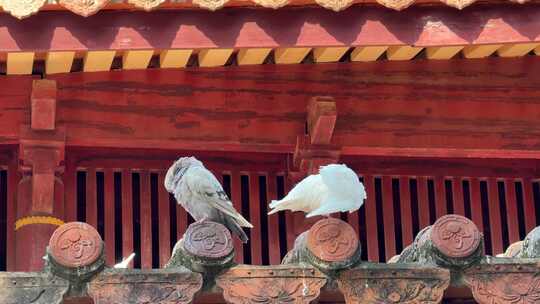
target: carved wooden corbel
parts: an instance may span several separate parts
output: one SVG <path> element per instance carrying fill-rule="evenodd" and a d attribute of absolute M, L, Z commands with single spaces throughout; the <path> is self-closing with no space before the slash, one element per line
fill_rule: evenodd
<path fill-rule="evenodd" d="M 341 273 L 337 281 L 339 288 L 344 295 L 347 304 L 360 303 L 367 304 L 374 303 L 439 303 L 442 299 L 444 291 L 449 285 L 450 281 L 450 274 L 448 270 L 437 268 L 431 268 L 414 265 L 398 265 L 364 264 L 359 267 Z"/>
<path fill-rule="evenodd" d="M 296 147 L 292 162 L 289 165 L 289 177 L 294 184 L 307 175 L 317 173 L 320 166 L 337 162 L 340 156 L 341 148 L 331 143 L 337 117 L 336 104 L 332 97 L 315 97 L 310 100 L 307 109 L 307 130 L 308 134 L 298 136 Z"/>
<path fill-rule="evenodd" d="M 321 289 L 326 283 L 327 279 L 322 273 L 313 268 L 307 268 L 286 266 L 266 267 L 257 267 L 239 266 L 229 270 L 216 278 L 217 286 L 223 289 L 223 293 L 225 300 L 229 303 L 239 304 L 262 303 L 309 303 L 318 298 Z"/>
<path fill-rule="evenodd" d="M 465 274 L 465 282 L 470 288 L 476 301 L 482 304 L 500 304 L 523 303 L 540 303 L 540 265 L 536 263 L 517 263 L 515 264 L 487 264 L 479 265 L 468 270 Z"/>

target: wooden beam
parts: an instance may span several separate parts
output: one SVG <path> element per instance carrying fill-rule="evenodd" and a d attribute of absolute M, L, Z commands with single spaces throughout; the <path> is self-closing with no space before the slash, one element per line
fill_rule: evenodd
<path fill-rule="evenodd" d="M 318 8 L 297 8 L 292 15 L 289 10 L 249 10 L 233 8 L 212 13 L 212 22 L 207 21 L 207 12 L 197 10 L 185 11 L 179 19 L 171 11 L 156 11 L 151 13 L 128 11 L 102 12 L 89 19 L 82 18 L 70 12 L 50 12 L 39 14 L 21 22 L 6 14 L 0 15 L 0 52 L 38 51 L 82 51 L 87 50 L 168 49 L 252 48 L 305 47 L 387 46 L 393 45 L 436 46 L 449 46 L 479 44 L 499 44 L 533 42 L 540 42 L 540 34 L 529 33 L 530 29 L 540 28 L 540 7 L 526 6 L 496 5 L 488 7 L 478 6 L 469 7 L 458 14 L 446 7 L 411 7 L 399 13 L 400 18 L 393 18 L 385 7 L 351 7 L 339 14 L 329 14 L 326 10 Z M 285 21 L 294 22 L 294 26 L 283 26 Z M 438 20 L 436 26 L 424 20 Z"/>
<path fill-rule="evenodd" d="M 325 47 L 323 48 L 314 48 L 313 53 L 313 57 L 315 62 L 320 63 L 336 62 L 340 60 L 350 47 Z"/>
<path fill-rule="evenodd" d="M 172 49 L 168 50 L 165 50 L 160 53 L 160 68 L 182 68 L 186 66 L 193 51 L 194 50 L 181 50 Z"/>
<path fill-rule="evenodd" d="M 7 75 L 27 75 L 32 74 L 33 65 L 34 61 L 34 52 L 21 52 L 17 53 L 7 53 Z"/>
<path fill-rule="evenodd" d="M 83 68 L 83 72 L 91 72 L 106 71 L 110 70 L 113 61 L 115 56 L 116 51 L 90 51 L 85 54 Z"/>
<path fill-rule="evenodd" d="M 503 45 L 497 44 L 491 44 L 489 45 L 473 45 L 467 46 L 463 49 L 462 53 L 465 58 L 470 59 L 483 58 L 487 57 L 491 55 L 501 47 Z"/>
<path fill-rule="evenodd" d="M 428 59 L 437 60 L 441 60 L 450 59 L 453 57 L 463 49 L 463 46 L 444 46 L 442 47 L 430 47 L 426 48 L 426 56 Z"/>
<path fill-rule="evenodd" d="M 238 65 L 247 65 L 262 64 L 271 52 L 271 48 L 253 48 L 249 49 L 240 49 L 237 55 L 237 61 Z"/>
<path fill-rule="evenodd" d="M 279 48 L 274 51 L 274 59 L 276 64 L 291 64 L 300 63 L 307 55 L 310 52 L 311 48 Z"/>
<path fill-rule="evenodd" d="M 422 49 L 422 47 L 402 46 L 390 46 L 386 52 L 387 59 L 392 61 L 409 60 L 413 59 Z"/>
<path fill-rule="evenodd" d="M 331 143 L 344 146 L 342 155 L 374 155 L 379 153 L 407 155 L 490 156 L 501 158 L 540 158 L 540 127 L 537 123 L 540 111 L 536 101 L 540 99 L 540 60 L 537 55 L 517 58 L 490 57 L 480 60 L 454 60 L 449 71 L 447 61 L 419 60 L 400 62 L 381 61 L 359 64 L 340 64 L 231 66 L 196 70 L 176 70 L 154 69 L 52 75 L 62 89 L 58 99 L 60 119 L 69 131 L 68 145 L 89 147 L 156 148 L 168 150 L 205 150 L 290 153 L 294 152 L 297 136 L 306 132 L 306 109 L 308 100 L 323 93 L 336 98 L 338 115 Z M 20 123 L 28 109 L 0 103 L 0 111 L 8 111 L 15 122 Z M 0 120 L 0 142 L 16 137 L 17 128 Z M 127 93 L 136 104 L 126 103 Z M 5 93 L 4 102 L 14 95 Z M 133 86 L 146 89 L 132 91 Z M 115 117 L 114 121 L 104 121 L 108 117 Z M 424 90 L 410 90 L 419 87 Z"/>
<path fill-rule="evenodd" d="M 47 53 L 45 61 L 45 70 L 46 74 L 69 73 L 71 69 L 75 53 L 74 51 L 67 51 L 63 52 L 51 52 Z"/>
<path fill-rule="evenodd" d="M 146 69 L 154 53 L 154 50 L 131 50 L 129 51 L 125 51 L 122 58 L 122 68 L 127 70 L 136 69 Z"/>
<path fill-rule="evenodd" d="M 388 47 L 386 46 L 369 46 L 365 47 L 357 47 L 352 51 L 351 56 L 351 61 L 367 62 L 376 60 L 386 51 Z"/>
<path fill-rule="evenodd" d="M 213 67 L 222 66 L 226 63 L 233 52 L 233 49 L 208 49 L 202 50 L 198 53 L 198 61 L 200 67 Z"/>
<path fill-rule="evenodd" d="M 308 104 L 308 120 L 307 118 L 308 133 L 310 137 L 311 144 L 330 144 L 336 121 L 337 116 L 336 103 L 334 99 L 330 97 L 313 97 Z"/>
<path fill-rule="evenodd" d="M 519 44 L 514 44 L 504 45 L 497 50 L 497 52 L 498 56 L 503 57 L 518 57 L 523 56 L 527 54 L 540 45 L 540 43 L 523 43 Z"/>

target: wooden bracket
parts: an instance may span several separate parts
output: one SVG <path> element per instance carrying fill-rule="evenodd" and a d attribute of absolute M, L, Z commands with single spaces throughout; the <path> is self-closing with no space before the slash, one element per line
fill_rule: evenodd
<path fill-rule="evenodd" d="M 289 178 L 295 183 L 307 175 L 318 172 L 319 166 L 337 162 L 339 159 L 342 148 L 331 143 L 337 117 L 336 105 L 333 97 L 315 97 L 310 100 L 307 109 L 307 134 L 298 136 L 296 147 L 292 162 L 289 162 Z"/>
<path fill-rule="evenodd" d="M 34 80 L 33 82 L 31 98 L 31 128 L 34 130 L 55 130 L 56 106 L 56 100 L 57 92 L 56 81 L 43 79 L 41 80 Z"/>

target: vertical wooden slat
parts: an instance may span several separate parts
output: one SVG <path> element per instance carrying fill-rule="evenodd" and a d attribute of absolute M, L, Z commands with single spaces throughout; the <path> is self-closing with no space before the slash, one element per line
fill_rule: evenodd
<path fill-rule="evenodd" d="M 83 68 L 83 72 L 91 72 L 106 71 L 110 70 L 113 61 L 116 53 L 116 51 L 88 51 L 85 55 L 84 59 Z"/>
<path fill-rule="evenodd" d="M 165 188 L 164 183 L 166 172 L 160 171 L 158 177 L 158 191 L 159 233 L 159 245 L 160 265 L 162 268 L 166 264 L 170 257 L 170 223 L 169 200 L 169 194 Z"/>
<path fill-rule="evenodd" d="M 123 62 L 122 68 L 126 70 L 137 69 L 145 69 L 147 68 L 152 57 L 155 51 L 151 50 L 133 50 L 131 51 L 125 51 L 122 58 L 122 64 Z"/>
<path fill-rule="evenodd" d="M 251 49 L 240 49 L 237 55 L 237 61 L 238 65 L 249 65 L 262 64 L 265 60 L 271 51 L 271 48 L 255 48 Z"/>
<path fill-rule="evenodd" d="M 223 49 L 207 49 L 199 51 L 198 56 L 199 67 L 214 67 L 221 66 L 225 65 L 229 58 L 233 54 L 233 49 L 229 48 Z"/>
<path fill-rule="evenodd" d="M 436 217 L 439 218 L 446 214 L 447 214 L 446 198 L 445 193 L 445 182 L 444 177 L 438 176 L 439 177 L 435 177 L 434 183 L 435 193 L 435 198 L 436 200 L 435 205 L 436 213 Z"/>
<path fill-rule="evenodd" d="M 472 178 L 470 182 L 471 204 L 471 214 L 472 220 L 476 225 L 480 231 L 483 231 L 483 223 L 482 206 L 481 202 L 480 181 L 476 178 Z"/>
<path fill-rule="evenodd" d="M 287 242 L 287 251 L 291 251 L 294 246 L 294 243 L 296 239 L 297 235 L 299 235 L 298 229 L 301 225 L 298 224 L 304 221 L 304 214 L 301 215 L 303 221 L 299 222 L 297 219 L 298 215 L 293 212 L 286 212 L 285 215 L 287 234 L 286 232 Z M 285 195 L 293 188 L 292 181 L 288 178 L 284 178 Z M 304 231 L 306 230 L 302 230 L 302 232 Z"/>
<path fill-rule="evenodd" d="M 368 46 L 364 47 L 356 47 L 351 53 L 350 57 L 351 61 L 353 61 L 368 62 L 377 60 L 387 49 L 387 46 Z"/>
<path fill-rule="evenodd" d="M 58 52 L 48 52 L 45 61 L 45 70 L 46 74 L 69 73 L 71 69 L 75 53 L 74 51 L 62 51 Z"/>
<path fill-rule="evenodd" d="M 252 264 L 257 265 L 262 265 L 262 246 L 261 227 L 261 223 L 260 212 L 261 204 L 259 194 L 260 188 L 258 175 L 253 172 L 249 176 L 249 184 L 250 217 L 250 221 L 254 227 L 251 230 L 250 236 L 251 250 Z"/>
<path fill-rule="evenodd" d="M 367 195 L 367 199 L 365 203 L 366 213 L 366 228 L 368 259 L 373 262 L 379 262 L 378 239 L 378 226 L 377 222 L 376 201 L 375 185 L 373 176 L 364 176 L 364 182 L 365 186 Z"/>
<path fill-rule="evenodd" d="M 465 216 L 464 198 L 463 195 L 463 184 L 461 178 L 456 177 L 452 179 L 452 190 L 453 194 L 452 197 L 453 199 L 454 213 L 460 215 Z"/>
<path fill-rule="evenodd" d="M 92 226 L 97 229 L 97 207 L 96 184 L 96 172 L 94 168 L 88 168 L 86 178 L 86 222 Z"/>
<path fill-rule="evenodd" d="M 399 185 L 400 185 L 400 200 L 401 216 L 402 238 L 404 247 L 412 243 L 414 237 L 413 233 L 412 212 L 410 194 L 409 177 L 401 177 Z"/>
<path fill-rule="evenodd" d="M 385 255 L 388 260 L 390 258 L 396 254 L 396 246 L 395 242 L 396 238 L 395 235 L 393 199 L 392 178 L 389 176 L 383 176 L 382 180 L 383 210 L 383 218 L 385 237 Z"/>
<path fill-rule="evenodd" d="M 238 171 L 233 171 L 231 174 L 231 199 L 233 203 L 234 208 L 240 213 L 242 212 L 241 189 L 241 179 L 240 175 Z M 234 243 L 236 251 L 235 254 L 235 258 L 238 263 L 244 263 L 243 248 L 243 244 L 237 236 L 233 235 Z"/>
<path fill-rule="evenodd" d="M 192 49 L 171 49 L 169 50 L 165 50 L 160 53 L 160 68 L 181 68 L 186 66 L 192 53 Z"/>
<path fill-rule="evenodd" d="M 525 221 L 526 233 L 530 232 L 531 230 L 535 228 L 536 224 L 535 213 L 535 206 L 533 193 L 532 182 L 530 178 L 524 178 L 522 183 L 523 187 L 523 200 L 525 217 Z"/>
<path fill-rule="evenodd" d="M 520 240 L 519 232 L 518 213 L 517 203 L 516 196 L 515 187 L 515 183 L 513 179 L 506 179 L 504 182 L 505 189 L 506 211 L 508 229 L 509 237 L 509 243 L 511 244 Z"/>
<path fill-rule="evenodd" d="M 493 254 L 498 254 L 503 252 L 503 246 L 501 220 L 500 207 L 498 191 L 497 180 L 494 178 L 489 178 L 488 181 L 488 192 L 489 210 L 489 214 L 491 234 L 491 238 Z"/>
<path fill-rule="evenodd" d="M 108 265 L 114 265 L 115 261 L 115 215 L 114 192 L 114 172 L 110 169 L 106 169 L 104 173 L 104 206 L 105 210 L 104 214 L 105 218 L 105 239 L 106 261 Z"/>
<path fill-rule="evenodd" d="M 126 169 L 122 171 L 122 237 L 122 254 L 124 258 L 128 257 L 132 253 L 134 252 L 133 233 L 133 211 L 132 188 L 132 175 L 130 169 Z M 130 263 L 129 267 L 131 268 L 133 263 Z"/>
<path fill-rule="evenodd" d="M 140 174 L 140 206 L 141 246 L 141 268 L 146 269 L 152 268 L 152 243 L 151 208 L 150 179 L 150 175 L 148 171 L 142 171 Z"/>
<path fill-rule="evenodd" d="M 415 47 L 407 45 L 403 46 L 389 46 L 386 52 L 387 59 L 392 61 L 395 60 L 399 61 L 400 60 L 410 60 L 418 54 L 423 48 L 421 47 Z"/>
<path fill-rule="evenodd" d="M 8 167 L 7 190 L 7 234 L 6 238 L 7 246 L 7 257 L 6 261 L 7 265 L 7 271 L 13 271 L 15 268 L 15 258 L 16 260 L 15 252 L 15 235 L 16 207 L 16 200 L 17 186 L 19 181 L 19 177 L 17 169 L 17 163 L 13 160 Z"/>
<path fill-rule="evenodd" d="M 28 75 L 32 74 L 35 52 L 19 52 L 15 53 L 7 53 L 7 64 L 6 73 L 9 75 Z"/>
<path fill-rule="evenodd" d="M 64 181 L 64 198 L 65 222 L 71 222 L 77 220 L 77 203 L 76 184 L 77 177 L 76 166 L 71 160 L 67 160 L 63 181 Z"/>
<path fill-rule="evenodd" d="M 269 256 L 270 264 L 273 265 L 280 264 L 280 259 L 279 232 L 279 227 L 278 214 L 268 216 L 268 228 L 269 252 Z M 269 173 L 267 177 L 267 195 L 268 201 L 277 200 L 277 186 L 276 175 L 273 173 Z"/>
<path fill-rule="evenodd" d="M 418 189 L 417 188 L 418 208 L 419 228 L 422 229 L 430 224 L 429 208 L 428 185 L 428 181 L 427 177 L 418 177 L 417 181 L 417 185 Z"/>

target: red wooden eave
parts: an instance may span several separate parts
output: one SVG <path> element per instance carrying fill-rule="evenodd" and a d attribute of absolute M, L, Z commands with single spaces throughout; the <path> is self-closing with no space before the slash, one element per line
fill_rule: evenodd
<path fill-rule="evenodd" d="M 33 51 L 155 49 L 178 48 L 182 49 L 215 48 L 284 47 L 296 46 L 301 47 L 367 45 L 407 45 L 428 46 L 533 42 L 540 41 L 540 5 L 499 5 L 494 7 L 479 5 L 462 11 L 444 7 L 414 7 L 398 13 L 385 8 L 367 7 L 353 7 L 339 13 L 316 8 L 282 9 L 277 11 L 261 10 L 229 9 L 211 13 L 199 11 L 159 11 L 151 13 L 139 12 L 102 12 L 87 19 L 66 12 L 44 12 L 22 21 L 5 14 L 0 15 L 0 52 Z"/>

